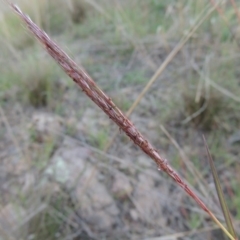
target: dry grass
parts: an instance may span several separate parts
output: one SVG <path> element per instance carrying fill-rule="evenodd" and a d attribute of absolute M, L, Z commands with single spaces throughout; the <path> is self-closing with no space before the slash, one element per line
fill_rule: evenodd
<path fill-rule="evenodd" d="M 239 149 L 236 141 L 233 145 L 228 145 L 228 138 L 237 133 L 240 125 L 238 100 L 239 96 L 238 66 L 239 62 L 237 39 L 238 29 L 237 8 L 230 4 L 219 5 L 220 11 L 212 13 L 189 38 L 185 46 L 180 48 L 178 54 L 173 55 L 167 65 L 162 64 L 183 34 L 187 35 L 187 29 L 191 29 L 213 5 L 206 1 L 197 1 L 185 3 L 153 1 L 147 3 L 143 1 L 89 1 L 82 7 L 82 1 L 58 1 L 57 8 L 54 2 L 44 1 L 31 3 L 19 0 L 18 5 L 63 46 L 68 48 L 68 52 L 84 65 L 97 82 L 115 99 L 123 110 L 127 111 L 144 87 L 148 78 L 152 76 L 160 65 L 164 66 L 165 71 L 161 71 L 155 78 L 142 96 L 138 106 L 133 112 L 132 119 L 144 134 L 173 161 L 171 162 L 193 187 L 203 200 L 207 202 L 216 214 L 220 214 L 214 196 L 208 194 L 209 188 L 204 188 L 197 178 L 185 169 L 182 159 L 188 157 L 211 188 L 212 181 L 209 177 L 199 133 L 205 132 L 209 141 L 210 149 L 216 159 L 216 165 L 219 170 L 224 191 L 229 195 L 229 207 L 238 220 L 239 212 L 239 192 L 237 187 L 239 180 L 230 180 L 230 176 L 237 176 Z M 0 91 L 1 104 L 8 117 L 9 125 L 15 137 L 20 140 L 23 133 L 27 139 L 32 132 L 17 132 L 31 122 L 31 113 L 39 110 L 59 115 L 66 121 L 67 131 L 57 133 L 62 136 L 70 135 L 78 139 L 78 143 L 95 152 L 91 159 L 95 163 L 93 158 L 100 159 L 101 180 L 109 189 L 116 173 L 124 174 L 135 190 L 138 177 L 146 174 L 150 180 L 154 174 L 146 163 L 139 161 L 139 167 L 124 159 L 133 159 L 138 162 L 139 153 L 126 139 L 120 138 L 113 143 L 109 156 L 100 150 L 105 147 L 114 129 L 104 117 L 92 113 L 97 111 L 90 102 L 84 100 L 73 85 L 62 84 L 66 77 L 58 71 L 37 48 L 34 40 L 8 10 L 4 9 L 0 33 L 2 44 L 1 72 L 0 85 L 4 92 Z M 132 193 L 122 199 L 115 199 L 122 212 L 121 219 L 124 227 L 130 227 L 123 238 L 134 239 L 144 236 L 150 239 L 154 236 L 161 235 L 171 236 L 170 232 L 179 232 L 174 236 L 185 237 L 195 231 L 185 232 L 190 228 L 208 232 L 212 239 L 223 238 L 216 235 L 208 224 L 208 218 L 198 210 L 162 176 L 158 176 L 154 182 L 155 186 L 149 192 L 149 187 L 143 186 L 142 193 L 160 201 L 165 211 L 166 223 L 159 221 L 154 223 L 154 215 L 144 207 L 144 212 L 139 205 L 139 198 Z M 83 229 L 79 236 L 85 239 L 104 239 L 104 234 L 95 235 L 94 231 L 65 211 L 74 213 L 78 211 L 68 201 L 68 192 L 61 188 L 61 196 L 57 201 L 55 196 L 49 195 L 49 199 L 42 202 L 49 204 L 49 214 L 39 213 L 39 220 L 31 232 L 39 240 L 47 238 L 54 239 L 56 234 L 74 239 L 74 233 L 78 233 L 77 229 Z M 58 145 L 48 149 L 48 144 L 32 143 L 30 153 L 38 154 L 44 152 L 34 169 L 38 172 L 40 182 L 45 168 Z M 167 139 L 159 126 L 159 121 L 168 131 L 172 138 Z M 34 195 L 34 191 L 28 194 L 22 192 L 20 202 Z M 4 128 L 0 132 L 3 144 L 7 141 Z M 91 129 L 79 125 L 83 120 L 90 123 Z M 168 194 L 162 187 L 163 181 L 172 192 Z M 87 119 L 84 109 L 94 109 Z M 60 94 L 54 96 L 55 87 L 62 89 Z M 35 198 L 29 205 L 41 206 Z M 17 101 L 16 108 L 10 109 L 9 104 Z M 147 226 L 144 232 L 138 233 L 142 228 L 141 222 Z M 178 151 L 171 147 L 174 138 Z M 24 141 L 19 140 L 20 148 L 25 148 Z M 64 210 L 54 204 L 59 201 Z M 34 51 L 34 57 L 28 58 L 29 53 Z M 130 213 L 128 209 L 135 209 L 137 213 Z M 137 220 L 131 220 L 135 216 L 142 216 Z M 200 239 L 208 237 L 199 234 Z M 109 129 L 108 133 L 100 130 Z M 141 69 L 141 75 L 136 73 Z M 223 172 L 223 166 L 228 169 Z M 179 199 L 174 202 L 170 199 Z M 205 229 L 206 224 L 210 227 Z"/>

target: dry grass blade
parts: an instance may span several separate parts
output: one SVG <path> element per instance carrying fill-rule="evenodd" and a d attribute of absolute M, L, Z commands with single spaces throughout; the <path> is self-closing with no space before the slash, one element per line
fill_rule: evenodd
<path fill-rule="evenodd" d="M 228 28 L 229 29 L 229 33 L 230 33 L 232 37 L 235 41 L 239 48 L 240 46 L 235 34 L 233 32 L 230 25 L 229 20 L 225 17 L 223 9 L 219 6 L 217 6 L 216 9 L 220 17 L 221 17 Z M 231 4 L 233 5 L 234 9 L 239 21 L 240 21 L 240 15 L 238 9 L 236 8 L 236 4 L 235 2 L 231 0 Z M 213 6 L 214 4 L 215 6 L 215 0 L 210 0 Z"/>
<path fill-rule="evenodd" d="M 232 99 L 237 102 L 240 102 L 240 97 L 239 97 L 231 92 L 225 88 L 224 88 L 216 83 L 214 81 L 203 74 L 202 73 L 197 65 L 194 61 L 191 61 L 191 64 L 194 70 L 205 80 L 203 81 L 207 81 L 209 85 L 210 85 L 214 88 L 220 92 L 224 95 Z"/>
<path fill-rule="evenodd" d="M 204 144 L 206 149 L 209 162 L 214 180 L 215 186 L 218 196 L 221 206 L 228 229 L 232 236 L 234 236 L 236 239 L 236 234 L 233 226 L 229 210 L 224 197 L 219 178 L 211 155 L 205 138 L 203 134 L 203 136 Z"/>
<path fill-rule="evenodd" d="M 205 186 L 207 186 L 207 184 L 203 177 L 201 173 L 199 173 L 192 162 L 190 160 L 186 155 L 184 151 L 181 148 L 177 142 L 171 135 L 167 130 L 161 123 L 160 126 L 160 127 L 164 134 L 168 137 L 171 142 L 179 152 L 180 155 L 189 171 L 195 176 L 197 181 L 199 185 L 199 187 L 204 195 L 207 196 L 209 195 L 209 191 L 210 190 L 206 191 Z"/>
<path fill-rule="evenodd" d="M 236 0 L 231 0 L 231 3 L 234 9 L 240 23 L 240 13 L 238 9 L 238 7 L 235 1 Z"/>
<path fill-rule="evenodd" d="M 178 174 L 169 164 L 167 160 L 161 157 L 158 152 L 151 144 L 138 130 L 132 123 L 120 110 L 112 101 L 96 84 L 88 75 L 82 68 L 78 67 L 76 63 L 63 51 L 59 47 L 56 43 L 51 40 L 47 34 L 43 31 L 27 16 L 15 5 L 10 3 L 10 5 L 12 8 L 20 17 L 34 36 L 40 41 L 45 48 L 48 53 L 61 67 L 65 72 L 82 90 L 98 107 L 102 109 L 111 120 L 117 124 L 120 129 L 144 152 L 156 163 L 159 170 L 162 170 L 170 176 L 175 182 L 179 186 L 208 214 L 222 229 L 227 235 L 230 239 L 235 240 L 222 224 L 218 221 L 214 215 L 206 206 L 201 200 L 189 187 Z"/>
<path fill-rule="evenodd" d="M 219 14 L 227 26 L 230 27 L 229 24 L 228 20 L 227 19 L 224 14 L 224 13 L 221 7 L 219 6 L 217 6 L 216 9 Z M 215 4 L 215 0 L 210 0 L 211 4 L 214 6 Z"/>
<path fill-rule="evenodd" d="M 211 227 L 206 227 L 198 230 L 196 229 L 188 231 L 182 232 L 177 233 L 163 236 L 150 238 L 146 238 L 143 240 L 178 240 L 179 238 L 186 239 L 186 238 L 189 239 L 189 237 L 193 236 L 193 235 L 206 232 L 210 232 L 210 231 L 218 229 L 218 226 L 215 226 Z"/>
<path fill-rule="evenodd" d="M 150 88 L 156 81 L 169 64 L 179 52 L 196 31 L 204 22 L 211 14 L 219 4 L 215 4 L 212 8 L 211 7 L 204 16 L 194 25 L 192 29 L 190 29 L 187 35 L 188 36 L 184 36 L 170 53 L 151 78 L 147 84 L 129 109 L 126 114 L 129 117 L 140 102 L 144 96 Z M 115 132 L 112 138 L 105 148 L 105 151 L 108 151 L 115 139 L 117 135 L 117 132 Z"/>
<path fill-rule="evenodd" d="M 214 11 L 218 4 L 216 4 L 216 5 L 209 9 L 209 10 L 203 17 L 189 32 L 186 37 L 183 37 L 182 39 L 176 46 L 168 56 L 159 68 L 152 77 L 148 83 L 139 95 L 127 113 L 127 116 L 130 116 L 133 111 L 139 103 L 143 97 L 149 89 L 153 84 L 166 68 L 168 65 L 178 53 L 189 39 L 190 39 L 195 32 L 205 21 L 211 14 Z"/>

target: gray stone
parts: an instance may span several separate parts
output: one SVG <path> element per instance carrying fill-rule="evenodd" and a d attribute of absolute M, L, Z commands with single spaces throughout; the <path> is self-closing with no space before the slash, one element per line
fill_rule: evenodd
<path fill-rule="evenodd" d="M 116 222 L 119 211 L 112 197 L 107 190 L 104 184 L 98 181 L 100 173 L 97 168 L 90 163 L 88 159 L 91 153 L 87 148 L 81 147 L 73 143 L 66 140 L 63 144 L 63 146 L 57 150 L 51 160 L 50 166 L 46 169 L 45 174 L 53 180 L 64 186 L 71 194 L 72 199 L 75 204 L 75 208 L 81 217 L 89 226 L 92 230 L 109 230 L 114 223 Z"/>
<path fill-rule="evenodd" d="M 121 174 L 116 174 L 114 177 L 111 192 L 112 190 L 112 192 L 116 198 L 123 199 L 127 197 L 132 193 L 133 189 L 129 179 L 125 175 Z"/>
<path fill-rule="evenodd" d="M 33 131 L 34 136 L 36 141 L 41 142 L 39 143 L 47 141 L 51 139 L 59 139 L 61 135 L 60 133 L 63 131 L 63 122 L 61 118 L 57 116 L 51 114 L 40 112 L 36 112 L 38 113 L 33 114 L 32 120 L 30 126 L 30 130 Z"/>

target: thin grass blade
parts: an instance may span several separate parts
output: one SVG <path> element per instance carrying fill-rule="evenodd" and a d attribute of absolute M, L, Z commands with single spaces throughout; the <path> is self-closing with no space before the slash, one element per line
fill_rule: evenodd
<path fill-rule="evenodd" d="M 213 159 L 211 155 L 205 138 L 203 134 L 203 136 L 204 144 L 206 149 L 210 167 L 211 167 L 211 169 L 214 181 L 216 190 L 218 195 L 219 200 L 224 216 L 227 226 L 228 231 L 230 232 L 232 236 L 237 240 L 236 235 L 232 222 L 229 210 L 225 200 L 223 192 L 221 186 L 220 180 L 217 173 L 216 169 L 214 165 Z"/>

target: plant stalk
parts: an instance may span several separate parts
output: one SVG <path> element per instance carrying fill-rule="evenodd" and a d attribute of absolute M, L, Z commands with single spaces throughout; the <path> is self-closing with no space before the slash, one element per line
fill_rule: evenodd
<path fill-rule="evenodd" d="M 81 88 L 83 92 L 109 116 L 109 118 L 117 124 L 120 130 L 122 130 L 134 143 L 136 145 L 151 158 L 154 160 L 157 165 L 158 169 L 163 171 L 169 175 L 189 196 L 193 198 L 198 205 L 206 212 L 210 215 L 213 220 L 216 221 L 216 219 L 213 214 L 200 199 L 188 186 L 182 179 L 175 170 L 171 167 L 166 159 L 162 158 L 158 152 L 151 144 L 138 130 L 133 124 L 120 110 L 113 102 L 95 83 L 86 72 L 83 68 L 78 67 L 76 63 L 62 50 L 58 46 L 55 42 L 51 40 L 47 34 L 43 31 L 26 15 L 15 5 L 11 3 L 9 3 L 13 9 L 21 18 L 35 37 L 40 41 L 47 51 L 52 57 L 61 67 L 70 78 Z M 222 225 L 219 225 L 229 237 L 230 239 L 235 240 Z"/>

